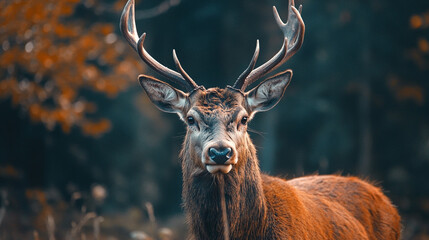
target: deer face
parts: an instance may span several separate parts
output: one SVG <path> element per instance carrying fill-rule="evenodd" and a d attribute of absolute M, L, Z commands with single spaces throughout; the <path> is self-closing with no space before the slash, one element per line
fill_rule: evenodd
<path fill-rule="evenodd" d="M 252 90 L 245 92 L 229 86 L 224 89 L 216 88 L 205 89 L 201 86 L 189 93 L 185 93 L 155 78 L 142 75 L 138 79 L 151 100 L 159 109 L 166 112 L 175 113 L 187 124 L 187 138 L 189 147 L 188 152 L 191 156 L 189 160 L 194 166 L 212 173 L 229 173 L 233 168 L 244 164 L 247 159 L 243 156 L 246 150 L 247 125 L 256 112 L 269 110 L 278 103 L 290 81 L 292 75 L 291 71 L 286 71 L 266 80 Z"/>

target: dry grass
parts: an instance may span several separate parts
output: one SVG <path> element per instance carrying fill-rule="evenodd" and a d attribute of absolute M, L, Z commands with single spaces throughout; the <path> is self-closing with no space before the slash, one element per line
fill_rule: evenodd
<path fill-rule="evenodd" d="M 97 240 L 117 240 L 121 239 L 146 240 L 176 240 L 185 239 L 187 231 L 184 218 L 183 216 L 173 216 L 165 220 L 158 221 L 155 216 L 155 209 L 151 203 L 145 203 L 143 208 L 132 207 L 123 212 L 112 212 L 104 214 L 101 216 L 94 211 L 95 202 L 100 208 L 103 203 L 100 199 L 96 200 L 94 194 L 87 198 L 83 197 L 86 194 L 78 193 L 72 194 L 72 197 L 68 203 L 60 199 L 53 200 L 49 191 L 33 190 L 26 190 L 25 199 L 18 199 L 17 196 L 10 196 L 10 200 L 6 199 L 7 194 L 5 192 L 0 209 L 0 240 Z M 82 202 L 81 206 L 77 206 L 77 202 Z M 25 207 L 20 205 L 25 203 Z"/>

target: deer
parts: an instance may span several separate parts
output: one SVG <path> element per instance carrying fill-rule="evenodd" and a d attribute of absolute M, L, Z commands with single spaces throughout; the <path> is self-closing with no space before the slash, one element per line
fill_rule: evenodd
<path fill-rule="evenodd" d="M 400 217 L 396 208 L 380 188 L 358 177 L 334 175 L 315 175 L 300 177 L 289 180 L 267 175 L 261 172 L 255 147 L 247 131 L 248 125 L 257 112 L 264 112 L 273 108 L 281 99 L 292 78 L 292 70 L 287 70 L 269 77 L 250 90 L 245 90 L 253 83 L 282 65 L 288 60 L 301 48 L 304 39 L 305 25 L 301 16 L 302 5 L 297 9 L 293 0 L 289 0 L 287 21 L 283 22 L 275 6 L 273 8 L 274 17 L 284 36 L 283 44 L 278 52 L 266 62 L 255 68 L 259 53 L 259 39 L 249 65 L 232 86 L 208 88 L 197 84 L 183 69 L 173 49 L 173 58 L 177 71 L 167 68 L 152 57 L 144 48 L 145 32 L 139 37 L 136 27 L 134 0 L 128 0 L 121 15 L 120 28 L 124 37 L 141 58 L 150 68 L 181 88 L 181 90 L 152 76 L 138 75 L 139 82 L 153 104 L 162 111 L 176 114 L 188 126 L 180 154 L 183 181 L 182 198 L 189 230 L 189 239 L 317 239 L 351 239 L 364 240 L 399 239 L 401 232 Z"/>

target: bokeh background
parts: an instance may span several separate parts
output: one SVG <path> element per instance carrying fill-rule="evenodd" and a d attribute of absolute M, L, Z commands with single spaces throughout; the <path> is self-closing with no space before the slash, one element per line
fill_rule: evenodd
<path fill-rule="evenodd" d="M 160 112 L 150 102 L 136 81 L 139 73 L 154 74 L 138 58 L 119 33 L 119 17 L 126 0 L 37 0 L 8 0 L 0 2 L 0 239 L 185 239 L 186 227 L 181 206 L 181 170 L 178 155 L 186 128 L 176 116 Z M 403 239 L 429 239 L 429 0 L 407 2 L 396 0 L 303 0 L 303 17 L 307 27 L 303 48 L 280 69 L 293 68 L 294 76 L 282 102 L 269 112 L 257 115 L 250 125 L 263 171 L 288 178 L 317 173 L 361 176 L 379 184 L 398 208 L 403 218 Z M 136 2 L 137 27 L 140 33 L 147 32 L 146 48 L 156 59 L 173 69 L 172 49 L 176 49 L 183 66 L 198 83 L 209 87 L 230 85 L 247 66 L 253 53 L 256 39 L 262 44 L 259 65 L 276 53 L 282 42 L 282 36 L 274 20 L 271 7 L 275 4 L 284 20 L 287 14 L 287 1 L 273 0 L 250 1 L 209 0 L 141 0 Z"/>

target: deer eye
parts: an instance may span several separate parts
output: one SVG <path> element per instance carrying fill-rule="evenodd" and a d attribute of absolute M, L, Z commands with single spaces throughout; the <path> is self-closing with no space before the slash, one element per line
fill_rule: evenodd
<path fill-rule="evenodd" d="M 190 125 L 194 125 L 195 124 L 195 120 L 192 116 L 188 116 L 187 119 L 187 123 Z"/>
<path fill-rule="evenodd" d="M 245 116 L 245 118 L 244 116 L 241 120 L 241 124 L 245 125 L 247 123 L 248 119 L 249 118 Z"/>

